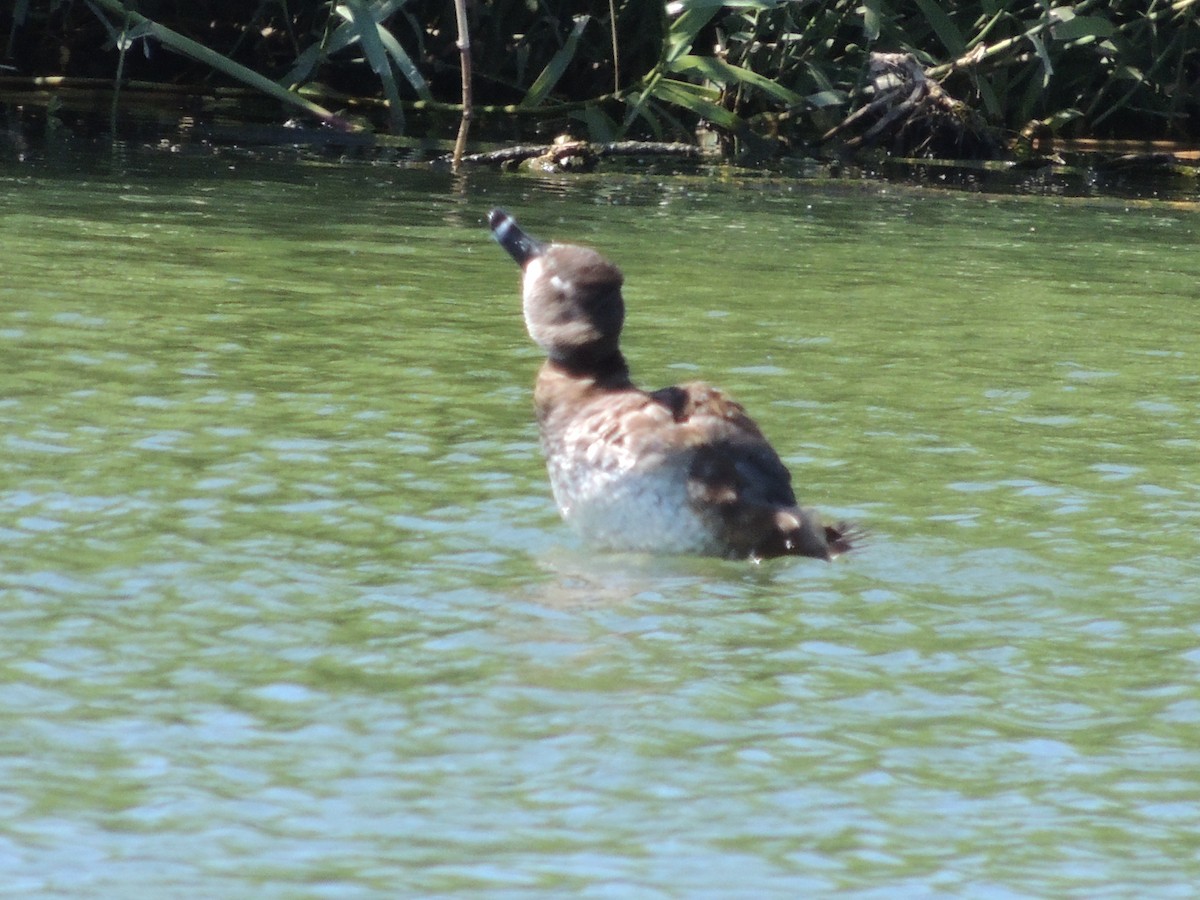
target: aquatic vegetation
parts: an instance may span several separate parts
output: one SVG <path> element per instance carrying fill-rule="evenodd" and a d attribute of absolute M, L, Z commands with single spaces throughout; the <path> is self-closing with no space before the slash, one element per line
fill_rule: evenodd
<path fill-rule="evenodd" d="M 983 155 L 1022 130 L 1041 129 L 1081 136 L 1194 139 L 1200 135 L 1200 19 L 1196 0 L 1083 0 L 1055 5 L 1027 0 L 894 4 L 879 0 L 836 0 L 822 4 L 755 0 L 680 0 L 666 4 L 633 0 L 449 3 L 439 0 L 263 0 L 256 4 L 203 0 L 157 10 L 125 0 L 89 0 L 85 3 L 17 4 L 8 18 L 7 78 L 51 75 L 202 85 L 231 80 L 338 125 L 337 110 L 397 135 L 413 130 L 412 114 L 442 116 L 472 114 L 490 134 L 570 134 L 596 141 L 696 139 L 697 130 L 711 132 L 723 150 L 757 155 L 801 150 L 822 144 L 878 145 L 894 152 L 937 155 L 945 144 L 918 128 L 926 111 L 942 131 L 960 119 L 967 144 Z M 919 70 L 926 107 L 901 97 L 884 110 L 871 63 L 880 54 L 905 54 Z M 873 108 L 880 115 L 867 122 L 859 111 Z"/>

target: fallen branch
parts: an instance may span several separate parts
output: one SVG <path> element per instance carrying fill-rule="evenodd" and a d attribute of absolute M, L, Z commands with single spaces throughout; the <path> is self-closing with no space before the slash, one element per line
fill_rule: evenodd
<path fill-rule="evenodd" d="M 462 163 L 489 165 L 519 164 L 528 160 L 541 161 L 548 168 L 560 168 L 564 170 L 579 167 L 568 165 L 565 161 L 573 158 L 593 161 L 602 157 L 627 156 L 668 156 L 692 159 L 703 157 L 703 152 L 695 145 L 683 143 L 627 141 L 593 144 L 586 141 L 564 141 L 553 144 L 545 145 L 517 145 L 493 151 L 462 156 Z"/>

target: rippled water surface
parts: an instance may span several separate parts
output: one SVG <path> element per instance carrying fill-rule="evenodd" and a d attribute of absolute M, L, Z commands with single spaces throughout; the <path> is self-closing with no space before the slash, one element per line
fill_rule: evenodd
<path fill-rule="evenodd" d="M 1197 209 L 1163 204 L 931 193 L 869 185 L 612 176 L 553 181 L 482 174 L 467 182 L 385 166 L 265 163 L 218 157 L 131 161 L 67 172 L 32 164 L 0 169 L 0 678 L 0 894 L 77 897 L 386 897 L 419 895 L 665 897 L 1191 897 L 1200 878 L 1200 452 Z M 491 205 L 507 206 L 536 234 L 600 246 L 627 271 L 627 355 L 647 386 L 705 377 L 747 404 L 793 470 L 804 502 L 870 529 L 869 546 L 832 564 L 790 559 L 761 565 L 595 553 L 557 521 L 538 453 L 529 390 L 539 357 L 520 324 L 516 268 L 490 241 L 481 220 Z"/>

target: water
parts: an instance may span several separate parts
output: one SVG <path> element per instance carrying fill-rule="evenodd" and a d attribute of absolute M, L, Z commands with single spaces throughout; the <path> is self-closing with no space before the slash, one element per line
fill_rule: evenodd
<path fill-rule="evenodd" d="M 1191 897 L 1200 876 L 1200 628 L 1198 596 L 1197 209 L 1183 205 L 976 195 L 754 179 L 450 177 L 381 166 L 263 163 L 229 154 L 204 160 L 139 154 L 69 172 L 29 163 L 0 170 L 0 430 L 5 464 L 0 471 L 0 895 L 57 897 L 387 897 L 416 895 L 666 897 Z M 481 220 L 491 205 L 509 207 L 534 234 L 595 244 L 626 269 L 629 361 L 648 387 L 703 376 L 747 404 L 793 470 L 804 501 L 871 530 L 868 547 L 831 565 L 803 559 L 753 564 L 592 553 L 558 523 L 537 451 L 529 391 L 539 357 L 519 322 L 516 267 L 489 241 Z"/>

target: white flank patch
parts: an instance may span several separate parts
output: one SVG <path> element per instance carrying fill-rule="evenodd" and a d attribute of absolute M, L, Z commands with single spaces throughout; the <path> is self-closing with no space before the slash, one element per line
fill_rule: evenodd
<path fill-rule="evenodd" d="M 690 506 L 687 491 L 688 454 L 637 453 L 607 441 L 597 434 L 597 424 L 586 419 L 569 429 L 561 445 L 546 454 L 552 489 L 562 516 L 590 541 L 614 549 L 676 553 L 712 553 L 717 547 L 711 528 Z"/>

